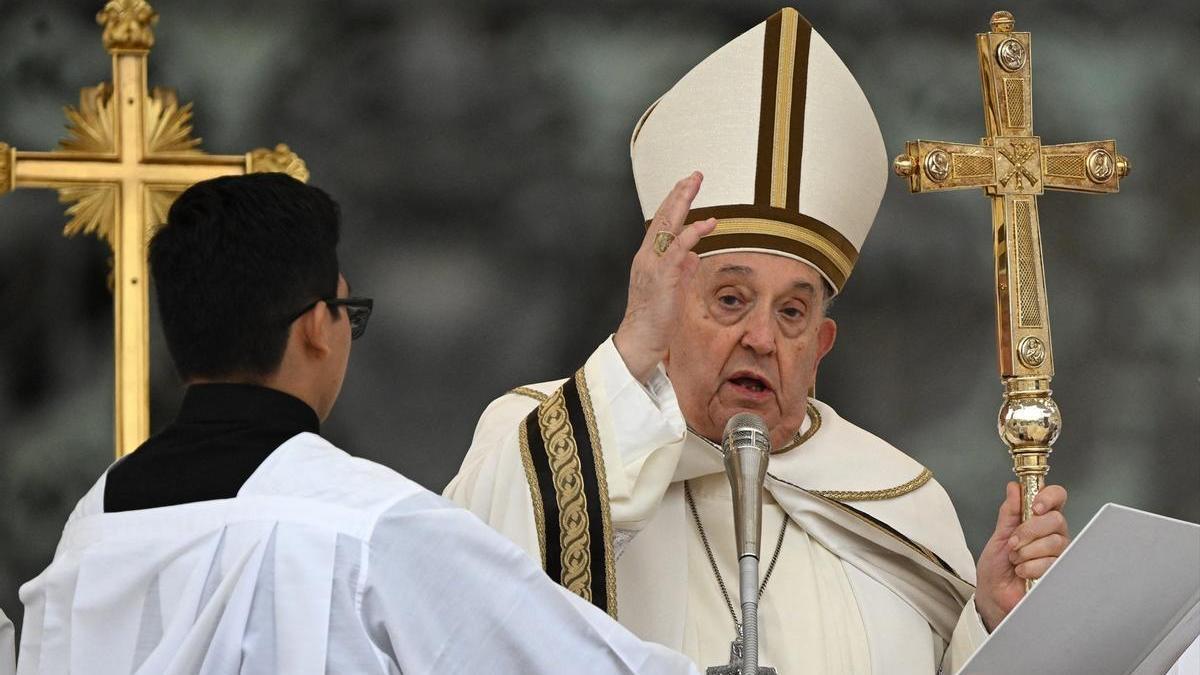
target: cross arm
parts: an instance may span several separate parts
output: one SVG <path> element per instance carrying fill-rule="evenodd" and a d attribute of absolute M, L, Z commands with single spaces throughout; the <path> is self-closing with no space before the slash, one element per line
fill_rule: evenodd
<path fill-rule="evenodd" d="M 53 188 L 83 183 L 107 183 L 134 182 L 150 185 L 188 185 L 220 176 L 272 171 L 284 172 L 300 180 L 307 180 L 308 173 L 303 161 L 283 144 L 274 149 L 260 148 L 243 155 L 211 155 L 198 152 L 150 157 L 140 162 L 122 162 L 121 158 L 69 151 L 37 152 L 18 151 L 0 142 L 0 194 L 19 188 Z"/>
<path fill-rule="evenodd" d="M 1114 140 L 1041 146 L 1043 186 L 1050 189 L 1100 193 L 1118 193 L 1120 179 L 1128 175 L 1131 169 L 1129 159 L 1117 153 Z"/>
<path fill-rule="evenodd" d="M 997 183 L 995 150 L 992 146 L 935 141 L 916 140 L 907 142 L 905 152 L 894 160 L 893 169 L 897 175 L 908 179 L 910 192 L 915 193 L 986 187 Z"/>
<path fill-rule="evenodd" d="M 86 155 L 67 151 L 45 152 L 30 152 L 18 151 L 10 167 L 12 188 L 54 188 L 81 183 L 111 183 L 134 182 L 149 184 L 190 184 L 215 177 L 245 172 L 248 162 L 246 155 L 197 155 L 187 158 L 186 162 L 124 163 L 119 161 L 91 158 Z"/>

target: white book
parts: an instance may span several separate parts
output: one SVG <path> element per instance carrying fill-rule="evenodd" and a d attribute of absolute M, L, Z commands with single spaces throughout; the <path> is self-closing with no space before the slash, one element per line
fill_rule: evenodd
<path fill-rule="evenodd" d="M 1052 673 L 1056 675 L 1162 675 L 1169 672 L 1193 673 L 1197 658 L 1194 644 L 1200 632 L 1200 526 L 1110 503 L 1103 506 L 1034 588 L 1001 623 L 958 675 L 1009 675 L 1013 673 Z"/>

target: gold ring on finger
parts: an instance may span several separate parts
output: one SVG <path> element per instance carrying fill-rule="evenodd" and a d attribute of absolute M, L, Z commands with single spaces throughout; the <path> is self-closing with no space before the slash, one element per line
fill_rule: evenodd
<path fill-rule="evenodd" d="M 676 238 L 676 235 L 666 230 L 660 230 L 655 234 L 654 245 L 654 251 L 657 256 L 663 256 Z"/>

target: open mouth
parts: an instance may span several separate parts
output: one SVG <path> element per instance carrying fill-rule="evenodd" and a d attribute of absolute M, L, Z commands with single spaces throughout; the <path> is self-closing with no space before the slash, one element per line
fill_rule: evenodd
<path fill-rule="evenodd" d="M 771 388 L 766 381 L 752 374 L 739 373 L 729 379 L 730 383 L 739 388 L 754 393 L 763 393 L 771 391 Z"/>

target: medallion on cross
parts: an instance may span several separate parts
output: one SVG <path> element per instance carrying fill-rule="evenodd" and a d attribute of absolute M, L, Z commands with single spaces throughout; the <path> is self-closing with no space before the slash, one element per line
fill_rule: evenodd
<path fill-rule="evenodd" d="M 1021 340 L 1018 346 L 1018 355 L 1021 362 L 1029 368 L 1035 368 L 1041 365 L 1045 362 L 1046 354 L 1046 345 L 1042 340 L 1035 336 L 1027 336 Z"/>
<path fill-rule="evenodd" d="M 1011 38 L 1002 42 L 997 49 L 996 56 L 999 63 L 1007 72 L 1015 72 L 1023 68 L 1026 62 L 1026 56 L 1027 52 L 1023 44 L 1017 40 Z"/>
<path fill-rule="evenodd" d="M 1088 177 L 1095 183 L 1103 183 L 1108 181 L 1116 172 L 1116 162 L 1111 154 L 1104 149 L 1098 148 L 1091 151 L 1086 158 L 1086 169 Z"/>

